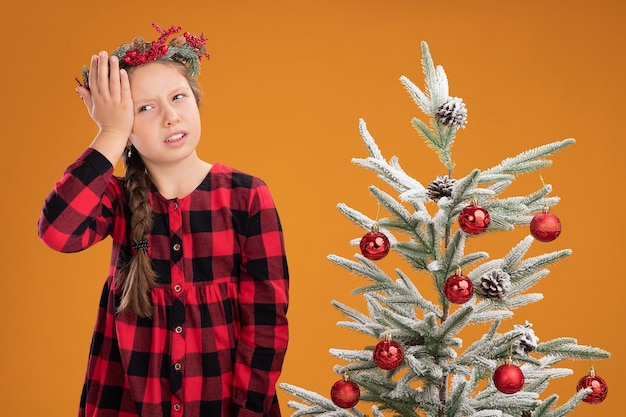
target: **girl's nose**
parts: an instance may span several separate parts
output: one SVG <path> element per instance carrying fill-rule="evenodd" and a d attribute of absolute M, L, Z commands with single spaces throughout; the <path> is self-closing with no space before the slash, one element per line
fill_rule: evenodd
<path fill-rule="evenodd" d="M 175 109 L 170 106 L 165 109 L 164 122 L 166 126 L 170 126 L 174 124 L 179 122 L 181 120 L 179 115 L 178 114 L 175 110 Z"/>

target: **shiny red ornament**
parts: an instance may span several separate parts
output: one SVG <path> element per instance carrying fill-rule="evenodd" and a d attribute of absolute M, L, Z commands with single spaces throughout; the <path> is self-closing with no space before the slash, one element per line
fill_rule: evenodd
<path fill-rule="evenodd" d="M 448 277 L 444 284 L 444 296 L 451 302 L 457 304 L 462 304 L 467 302 L 473 297 L 474 291 L 474 286 L 471 280 L 463 275 L 458 274 Z"/>
<path fill-rule="evenodd" d="M 350 408 L 355 406 L 360 401 L 360 391 L 358 385 L 354 382 L 348 379 L 346 374 L 344 378 L 334 383 L 331 389 L 330 396 L 331 394 L 331 399 L 336 406 L 343 408 Z"/>
<path fill-rule="evenodd" d="M 608 386 L 604 380 L 600 377 L 596 375 L 594 369 L 592 368 L 587 376 L 585 376 L 579 380 L 576 390 L 579 391 L 586 388 L 591 388 L 592 392 L 587 395 L 582 401 L 592 404 L 598 404 L 603 401 L 606 397 L 608 393 Z"/>
<path fill-rule="evenodd" d="M 473 235 L 477 235 L 486 231 L 491 222 L 490 216 L 488 212 L 484 207 L 480 206 L 473 202 L 472 204 L 463 208 L 458 218 L 459 225 L 464 232 Z"/>
<path fill-rule="evenodd" d="M 392 340 L 389 334 L 385 339 L 379 342 L 375 347 L 373 353 L 373 359 L 378 367 L 385 370 L 389 370 L 397 368 L 404 360 L 404 353 L 400 344 Z"/>
<path fill-rule="evenodd" d="M 530 225 L 530 234 L 536 239 L 542 242 L 549 242 L 554 240 L 561 234 L 561 223 L 559 218 L 555 215 L 549 212 L 547 207 L 544 207 L 543 211 L 532 218 Z"/>
<path fill-rule="evenodd" d="M 385 257 L 388 253 L 390 249 L 390 243 L 386 235 L 378 231 L 378 226 L 375 224 L 370 232 L 366 233 L 362 238 L 360 242 L 360 249 L 364 257 L 371 260 L 379 260 Z"/>
<path fill-rule="evenodd" d="M 507 363 L 499 366 L 495 371 L 492 378 L 495 386 L 500 391 L 507 394 L 512 394 L 520 391 L 524 384 L 525 379 L 523 373 L 519 367 L 510 363 L 508 360 Z"/>

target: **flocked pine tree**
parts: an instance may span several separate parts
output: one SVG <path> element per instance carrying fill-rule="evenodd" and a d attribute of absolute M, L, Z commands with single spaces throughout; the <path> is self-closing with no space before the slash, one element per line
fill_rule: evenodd
<path fill-rule="evenodd" d="M 395 157 L 386 160 L 361 119 L 359 128 L 370 157 L 352 162 L 375 172 L 398 193 L 395 197 L 372 184 L 369 191 L 390 216 L 375 220 L 344 204 L 337 205 L 343 214 L 367 231 L 363 238 L 354 240 L 361 248 L 354 261 L 331 254 L 328 260 L 353 273 L 367 278 L 366 283 L 353 291 L 365 298 L 368 311 L 363 313 L 336 301 L 332 304 L 349 319 L 337 324 L 372 337 L 377 344 L 360 350 L 331 349 L 331 354 L 347 363 L 334 369 L 341 377 L 331 390 L 330 398 L 287 383 L 280 384 L 281 388 L 300 400 L 288 402 L 296 410 L 293 416 L 363 416 L 362 404 L 370 404 L 374 416 L 390 415 L 408 417 L 474 416 L 556 417 L 569 414 L 582 400 L 593 403 L 602 401 L 607 391 L 606 383 L 592 372 L 580 380 L 577 393 L 560 405 L 557 395 L 544 395 L 550 380 L 572 374 L 570 369 L 554 366 L 567 359 L 605 359 L 610 354 L 602 349 L 579 345 L 574 338 L 564 337 L 539 343 L 530 323 L 504 328 L 503 321 L 513 316 L 513 310 L 542 299 L 542 294 L 528 291 L 549 273 L 548 266 L 571 254 L 570 250 L 559 250 L 532 257 L 526 255 L 534 240 L 552 241 L 560 234 L 560 221 L 548 210 L 560 200 L 549 195 L 552 186 L 547 185 L 525 196 L 503 197 L 503 193 L 519 174 L 529 173 L 550 165 L 548 156 L 574 143 L 572 139 L 551 143 L 524 152 L 486 170 L 475 169 L 463 178 L 453 179 L 451 149 L 457 130 L 465 126 L 467 113 L 463 100 L 449 95 L 447 78 L 442 66 L 434 66 L 427 44 L 422 42 L 422 61 L 426 87 L 424 92 L 404 76 L 400 80 L 431 124 L 414 117 L 413 124 L 449 172 L 425 186 L 404 171 Z M 489 259 L 486 252 L 465 253 L 466 240 L 486 232 L 504 231 L 529 224 L 531 233 L 500 259 Z M 398 253 L 408 264 L 407 271 L 397 267 L 392 278 L 374 262 L 386 255 L 389 249 Z M 480 339 L 465 346 L 458 335 L 467 325 L 485 322 L 487 331 Z M 427 300 L 417 288 L 425 283 L 423 276 L 411 278 L 410 274 L 429 276 L 440 295 L 436 301 Z M 427 203 L 437 206 L 434 216 L 428 213 Z"/>

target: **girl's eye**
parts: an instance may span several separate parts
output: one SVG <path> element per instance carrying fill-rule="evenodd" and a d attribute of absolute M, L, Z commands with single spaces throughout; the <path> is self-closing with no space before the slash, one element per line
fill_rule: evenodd
<path fill-rule="evenodd" d="M 143 112 L 151 109 L 154 106 L 149 105 L 145 105 L 140 107 L 139 106 L 138 112 Z"/>
<path fill-rule="evenodd" d="M 173 98 L 173 100 L 177 100 L 182 98 L 185 96 L 182 94 L 176 94 Z"/>

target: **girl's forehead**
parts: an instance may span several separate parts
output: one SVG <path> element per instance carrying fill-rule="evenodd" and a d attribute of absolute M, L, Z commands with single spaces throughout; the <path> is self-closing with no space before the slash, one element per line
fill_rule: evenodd
<path fill-rule="evenodd" d="M 171 99 L 173 95 L 181 94 L 194 97 L 196 104 L 200 105 L 202 96 L 197 84 L 197 79 L 191 75 L 187 67 L 177 62 L 164 60 L 149 63 L 134 67 L 127 68 L 130 78 L 130 89 L 133 100 L 140 101 L 164 98 Z"/>
<path fill-rule="evenodd" d="M 162 88 L 170 88 L 178 86 L 184 87 L 189 86 L 187 79 L 180 71 L 180 70 L 172 65 L 163 63 L 154 62 L 135 67 L 129 72 L 130 85 L 132 90 L 148 90 L 153 91 Z"/>
<path fill-rule="evenodd" d="M 166 78 L 186 78 L 176 64 L 164 62 L 155 61 L 128 69 L 130 79 L 157 78 L 155 77 Z"/>

